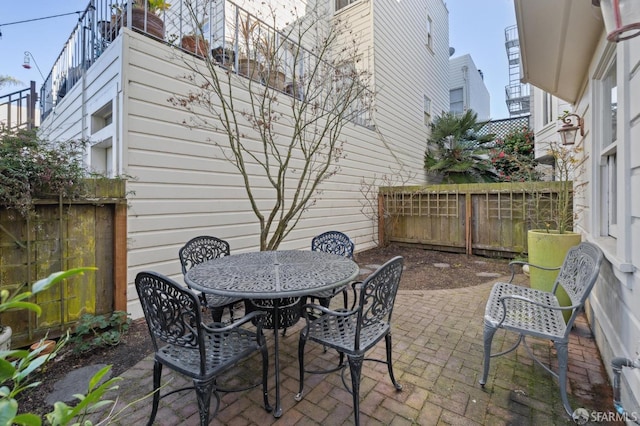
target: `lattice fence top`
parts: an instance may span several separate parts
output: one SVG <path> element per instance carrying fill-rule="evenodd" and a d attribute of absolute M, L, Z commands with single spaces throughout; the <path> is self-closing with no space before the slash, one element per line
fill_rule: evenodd
<path fill-rule="evenodd" d="M 509 133 L 515 130 L 519 130 L 525 127 L 530 127 L 530 115 L 523 116 L 491 121 L 486 124 L 478 133 L 481 135 L 491 134 L 491 133 L 495 134 L 497 139 L 502 139 Z"/>

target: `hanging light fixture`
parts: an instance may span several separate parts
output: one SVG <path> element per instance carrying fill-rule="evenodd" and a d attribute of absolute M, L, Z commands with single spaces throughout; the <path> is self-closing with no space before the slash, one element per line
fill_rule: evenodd
<path fill-rule="evenodd" d="M 618 43 L 617 42 L 629 39 L 640 35 L 640 3 L 636 0 L 592 0 L 592 4 L 601 8 L 603 18 L 607 35 L 607 40 Z"/>
<path fill-rule="evenodd" d="M 576 114 L 572 113 L 568 113 L 561 117 L 560 118 L 563 123 L 561 127 L 557 130 L 561 137 L 563 145 L 570 145 L 575 143 L 576 138 L 578 130 L 580 131 L 580 136 L 584 136 L 584 122 L 583 118 Z"/>
<path fill-rule="evenodd" d="M 25 51 L 24 54 L 23 65 L 22 63 L 23 68 L 27 69 L 31 69 L 31 60 L 32 58 L 35 65 L 44 82 L 46 80 L 39 67 L 33 55 L 29 51 Z"/>

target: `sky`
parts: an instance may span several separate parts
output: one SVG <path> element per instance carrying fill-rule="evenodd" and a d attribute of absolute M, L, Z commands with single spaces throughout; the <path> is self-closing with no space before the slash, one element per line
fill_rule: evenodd
<path fill-rule="evenodd" d="M 38 90 L 43 79 L 34 63 L 34 59 L 45 78 L 55 62 L 77 21 L 79 15 L 72 12 L 85 10 L 90 0 L 66 0 L 60 1 L 40 0 L 0 0 L 0 75 L 7 75 L 22 81 L 23 85 L 2 87 L 0 95 L 26 88 L 31 80 L 35 81 Z M 516 23 L 513 0 L 449 0 L 444 2 L 449 10 L 449 32 L 450 46 L 456 49 L 454 56 L 470 54 L 477 68 L 483 71 L 485 83 L 489 91 L 491 100 L 491 119 L 508 118 L 508 112 L 505 101 L 505 87 L 508 83 L 508 64 L 506 55 L 504 29 Z M 71 15 L 11 25 L 3 25 L 12 22 L 41 18 L 68 13 Z M 31 69 L 22 68 L 26 50 L 32 54 Z"/>

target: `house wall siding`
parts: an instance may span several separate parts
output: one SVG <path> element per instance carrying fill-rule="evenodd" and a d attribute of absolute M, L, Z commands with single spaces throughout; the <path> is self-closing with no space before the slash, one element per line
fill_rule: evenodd
<path fill-rule="evenodd" d="M 389 2 L 383 1 L 373 2 L 374 54 L 374 72 L 376 80 L 376 103 L 375 124 L 380 137 L 395 147 L 394 153 L 401 161 L 412 165 L 412 170 L 419 170 L 420 174 L 413 177 L 412 181 L 402 183 L 423 182 L 422 163 L 430 128 L 424 123 L 424 94 L 431 98 L 433 119 L 449 109 L 448 56 L 449 43 L 448 30 L 448 12 L 443 2 L 439 0 L 420 1 L 416 0 L 409 0 L 400 2 Z M 433 51 L 427 47 L 427 15 L 432 19 Z"/>
<path fill-rule="evenodd" d="M 204 234 L 216 235 L 229 241 L 233 253 L 259 249 L 259 225 L 248 201 L 242 179 L 235 167 L 225 159 L 216 143 L 224 146 L 228 143 L 226 133 L 191 129 L 184 125 L 191 115 L 170 103 L 171 96 L 187 94 L 191 86 L 182 78 L 190 72 L 185 60 L 194 66 L 200 60 L 123 27 L 121 34 L 87 72 L 86 81 L 70 92 L 62 102 L 72 104 L 58 114 L 51 114 L 45 126 L 57 139 L 87 137 L 93 144 L 111 140 L 116 171 L 131 177 L 127 185 L 129 203 L 127 229 L 128 311 L 136 318 L 142 316 L 134 286 L 135 275 L 140 271 L 150 269 L 182 281 L 177 254 L 180 247 L 190 238 Z M 377 111 L 373 129 L 347 123 L 339 139 L 344 142 L 344 155 L 338 163 L 339 172 L 321 185 L 321 193 L 280 247 L 284 249 L 308 249 L 312 237 L 330 228 L 346 232 L 354 241 L 359 252 L 377 244 L 377 198 L 366 199 L 362 189 L 390 183 L 381 179 L 387 175 L 395 184 L 423 182 L 422 159 L 427 137 L 423 114 L 423 94 L 431 96 L 435 112 L 448 109 L 448 14 L 442 0 L 412 1 L 389 5 L 383 2 L 361 1 L 336 15 L 346 17 L 358 36 L 365 66 L 373 70 Z M 274 196 L 269 184 L 255 165 L 250 177 L 261 208 L 269 206 Z M 95 141 L 90 115 L 110 102 L 113 109 L 113 123 L 98 131 Z M 247 79 L 232 75 L 236 108 L 248 110 Z M 429 52 L 425 45 L 427 11 L 434 23 L 434 50 Z M 292 126 L 285 114 L 273 130 L 285 137 L 291 134 Z M 259 138 L 247 122 L 240 130 L 261 147 Z M 401 27 L 410 29 L 411 37 L 393 30 Z M 292 167 L 301 166 L 301 159 L 292 160 Z M 374 64 L 374 53 L 382 58 Z"/>
<path fill-rule="evenodd" d="M 128 229 L 128 309 L 134 318 L 141 316 L 133 282 L 137 273 L 147 268 L 182 281 L 177 254 L 179 248 L 190 238 L 202 234 L 212 234 L 228 240 L 234 252 L 256 250 L 259 246 L 257 220 L 250 208 L 242 181 L 236 169 L 225 159 L 211 140 L 223 145 L 227 142 L 225 134 L 188 128 L 182 123 L 191 116 L 168 101 L 175 94 L 186 94 L 190 86 L 180 79 L 189 71 L 182 61 L 194 61 L 193 57 L 185 56 L 142 35 L 124 29 L 119 63 L 109 66 L 111 78 L 101 77 L 104 87 L 92 86 L 92 93 L 85 93 L 85 98 L 92 99 L 110 92 L 115 103 L 121 103 L 118 114 L 123 135 L 114 149 L 122 153 L 122 171 L 133 178 L 126 187 L 129 192 Z M 402 164 L 394 156 L 396 138 L 382 141 L 376 131 L 349 123 L 344 129 L 340 139 L 345 142 L 345 156 L 339 162 L 340 172 L 322 185 L 322 193 L 280 247 L 284 249 L 307 249 L 312 236 L 331 228 L 346 232 L 354 239 L 358 251 L 373 247 L 377 235 L 377 224 L 373 219 L 372 209 L 377 209 L 377 200 L 366 200 L 361 192 L 363 181 L 375 183 L 379 176 L 392 170 L 409 170 L 416 176 L 421 174 L 421 151 L 418 159 Z M 267 206 L 274 195 L 256 167 L 251 178 L 262 207 Z M 236 90 L 237 109 L 247 109 L 248 97 Z M 82 132 L 78 123 L 72 132 L 57 131 L 57 137 L 78 137 Z M 284 118 L 275 129 L 284 136 L 290 134 L 291 127 Z M 241 88 L 248 80 L 232 75 L 235 89 Z M 247 122 L 241 131 L 258 140 Z M 49 124 L 54 129 L 59 123 L 53 118 Z M 121 90 L 112 91 L 113 84 L 121 84 Z M 82 115 L 82 109 L 78 109 L 75 115 Z M 416 147 L 422 140 L 412 142 Z M 81 102 L 79 95 L 74 104 Z M 300 164 L 297 158 L 292 165 Z"/>
<path fill-rule="evenodd" d="M 483 79 L 475 65 L 470 55 L 466 54 L 449 60 L 449 89 L 463 88 L 463 92 L 464 110 L 471 109 L 478 114 L 478 121 L 485 121 L 490 119 L 490 96 Z M 467 67 L 466 74 L 466 82 L 463 67 Z"/>
<path fill-rule="evenodd" d="M 613 357 L 624 357 L 635 360 L 640 350 L 640 294 L 638 290 L 640 286 L 640 206 L 638 202 L 637 189 L 640 182 L 640 152 L 637 141 L 640 136 L 640 77 L 637 71 L 640 66 L 640 39 L 634 39 L 619 43 L 612 47 L 603 37 L 593 57 L 584 90 L 574 107 L 575 112 L 584 117 L 586 135 L 582 143 L 588 167 L 586 173 L 578 179 L 585 184 L 584 191 L 585 197 L 579 208 L 579 219 L 578 226 L 585 239 L 596 242 L 604 251 L 606 260 L 591 296 L 587 312 L 606 368 L 612 374 L 610 363 Z M 617 138 L 617 222 L 620 229 L 618 237 L 614 238 L 604 235 L 600 223 L 602 219 L 600 208 L 601 157 L 600 152 L 601 141 L 597 111 L 604 107 L 598 103 L 599 96 L 597 82 L 607 49 L 615 49 L 617 68 Z M 622 379 L 622 391 L 623 403 L 626 409 L 637 413 L 640 406 L 640 373 L 625 368 Z"/>

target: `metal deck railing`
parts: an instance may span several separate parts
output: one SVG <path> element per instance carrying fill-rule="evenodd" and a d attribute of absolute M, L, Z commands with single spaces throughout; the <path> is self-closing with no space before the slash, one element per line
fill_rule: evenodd
<path fill-rule="evenodd" d="M 130 1 L 123 5 L 116 0 L 91 0 L 82 14 L 48 76 L 41 90 L 41 112 L 43 120 L 52 110 L 80 80 L 97 59 L 120 34 L 121 28 L 127 27 L 151 37 L 159 42 L 187 51 L 198 56 L 209 56 L 220 66 L 303 101 L 310 97 L 311 93 L 304 93 L 312 87 L 308 79 L 319 77 L 312 71 L 333 66 L 323 62 L 309 49 L 305 49 L 294 36 L 291 25 L 283 23 L 280 29 L 276 29 L 253 14 L 229 1 L 223 0 L 175 0 L 168 9 L 152 11 L 145 0 L 144 7 L 134 8 Z M 329 100 L 325 108 L 336 108 L 344 98 L 339 86 L 344 83 L 345 70 L 333 68 L 333 78 L 324 78 L 313 95 Z M 353 123 L 372 128 L 370 112 L 373 95 L 366 89 L 363 95 L 345 113 Z M 330 95 L 319 91 L 330 90 Z"/>
<path fill-rule="evenodd" d="M 35 82 L 31 81 L 29 88 L 24 89 L 0 96 L 0 129 L 13 130 L 20 128 L 27 128 L 31 129 L 39 124 L 37 118 L 36 107 L 37 95 L 35 87 Z"/>

